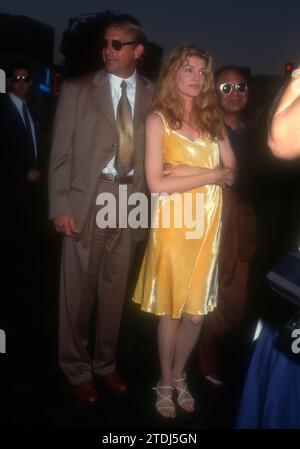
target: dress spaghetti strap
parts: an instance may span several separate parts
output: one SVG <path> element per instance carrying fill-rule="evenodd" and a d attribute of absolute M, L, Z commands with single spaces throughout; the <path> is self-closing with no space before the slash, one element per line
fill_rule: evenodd
<path fill-rule="evenodd" d="M 167 121 L 164 116 L 162 112 L 158 111 L 154 111 L 154 113 L 160 116 L 164 125 L 165 130 L 169 135 L 171 131 L 171 129 L 168 124 Z"/>

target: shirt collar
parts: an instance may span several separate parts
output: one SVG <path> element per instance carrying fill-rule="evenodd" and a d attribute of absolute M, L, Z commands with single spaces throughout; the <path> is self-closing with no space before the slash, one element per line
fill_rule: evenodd
<path fill-rule="evenodd" d="M 233 133 L 234 134 L 238 134 L 242 133 L 246 130 L 247 126 L 245 122 L 241 120 L 237 129 L 233 130 L 230 126 L 226 125 L 226 127 L 228 131 Z"/>
<path fill-rule="evenodd" d="M 24 102 L 21 99 L 11 92 L 9 92 L 9 96 L 13 102 L 17 107 L 21 108 Z"/>
<path fill-rule="evenodd" d="M 115 75 L 111 73 L 108 73 L 108 78 L 110 83 L 114 88 L 119 89 L 120 89 L 121 83 L 124 80 L 129 88 L 134 88 L 136 83 L 136 77 L 137 75 L 136 70 L 130 77 L 126 78 L 122 78 Z"/>

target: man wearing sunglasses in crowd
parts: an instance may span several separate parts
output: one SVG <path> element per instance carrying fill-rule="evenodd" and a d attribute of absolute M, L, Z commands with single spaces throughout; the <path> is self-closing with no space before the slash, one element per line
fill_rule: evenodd
<path fill-rule="evenodd" d="M 64 236 L 62 260 L 60 306 L 59 357 L 60 367 L 72 385 L 76 397 L 87 404 L 93 405 L 97 403 L 98 397 L 95 381 L 100 382 L 113 392 L 124 393 L 127 389 L 126 382 L 117 371 L 116 360 L 116 351 L 122 308 L 127 286 L 127 280 L 136 243 L 143 238 L 145 230 L 118 227 L 118 208 L 116 228 L 102 228 L 95 222 L 99 208 L 96 204 L 96 197 L 102 193 L 110 194 L 119 204 L 119 187 L 126 187 L 128 195 L 134 192 L 145 192 L 144 169 L 144 121 L 151 103 L 153 85 L 136 71 L 136 65 L 144 50 L 145 35 L 137 19 L 127 15 L 118 15 L 107 25 L 101 44 L 101 51 L 105 69 L 98 72 L 63 83 L 55 119 L 49 177 L 50 217 L 53 221 L 56 231 Z M 89 351 L 88 346 L 91 341 L 91 324 L 95 332 L 93 351 Z"/>
<path fill-rule="evenodd" d="M 250 124 L 243 116 L 248 100 L 248 83 L 246 74 L 240 68 L 228 66 L 220 69 L 216 74 L 216 91 L 218 102 L 225 124 L 229 139 L 237 161 L 238 171 L 237 182 L 233 188 L 223 190 L 223 208 L 221 242 L 219 264 L 220 287 L 218 305 L 215 311 L 209 314 L 205 319 L 200 339 L 199 359 L 200 371 L 212 386 L 219 387 L 223 385 L 223 362 L 229 356 L 228 352 L 224 351 L 233 334 L 240 329 L 244 322 L 248 292 L 248 281 L 250 264 L 253 258 L 256 242 L 256 228 L 254 210 L 252 203 L 252 189 L 251 185 L 254 180 L 252 167 L 253 165 L 252 144 L 255 140 L 255 134 Z"/>
<path fill-rule="evenodd" d="M 37 286 L 37 271 L 39 245 L 38 241 L 42 193 L 41 167 L 42 161 L 38 125 L 27 102 L 28 97 L 32 82 L 31 68 L 24 62 L 10 63 L 6 73 L 8 89 L 8 93 L 0 95 L 0 120 L 2 183 L 2 211 L 5 218 L 5 232 L 1 233 L 4 238 L 4 244 L 7 249 L 6 267 L 11 272 L 4 276 L 4 281 L 9 284 L 9 295 L 2 296 L 3 300 L 9 298 L 11 307 L 16 302 L 18 306 L 26 304 L 39 294 Z"/>

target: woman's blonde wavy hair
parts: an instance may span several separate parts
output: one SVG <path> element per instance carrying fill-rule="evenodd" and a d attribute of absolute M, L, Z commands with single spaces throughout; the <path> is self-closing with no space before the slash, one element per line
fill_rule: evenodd
<path fill-rule="evenodd" d="M 195 46 L 190 44 L 185 45 L 178 46 L 170 52 L 165 60 L 161 70 L 155 93 L 152 107 L 152 111 L 160 111 L 164 116 L 171 128 L 176 129 L 181 128 L 184 117 L 184 111 L 183 104 L 175 84 L 175 78 L 178 71 L 185 63 L 189 57 L 197 57 L 206 61 L 205 82 L 199 95 L 194 102 L 190 118 L 191 126 L 200 131 L 201 135 L 208 138 L 213 141 L 216 139 L 222 139 L 224 135 L 224 127 L 222 119 L 219 112 L 215 96 L 212 66 L 212 57 L 208 51 L 199 49 Z"/>

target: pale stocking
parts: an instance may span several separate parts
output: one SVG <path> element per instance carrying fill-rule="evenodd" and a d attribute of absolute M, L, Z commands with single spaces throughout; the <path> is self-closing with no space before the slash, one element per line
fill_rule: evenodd
<path fill-rule="evenodd" d="M 161 381 L 161 385 L 172 385 L 173 375 L 173 364 L 177 337 L 180 320 L 176 319 L 172 319 L 170 315 L 165 315 L 160 317 L 158 329 L 158 345 L 161 368 L 162 374 Z"/>
<path fill-rule="evenodd" d="M 172 399 L 174 387 L 172 386 L 173 382 L 172 371 L 175 349 L 176 340 L 179 323 L 179 320 L 173 320 L 169 314 L 164 316 L 160 317 L 158 329 L 158 343 L 159 353 L 162 375 L 160 380 L 156 388 L 157 392 L 156 407 L 158 412 L 162 415 L 168 418 L 175 418 L 176 413 L 175 410 L 175 405 Z"/>
<path fill-rule="evenodd" d="M 197 342 L 203 321 L 203 317 L 199 316 L 184 314 L 180 323 L 177 335 L 175 354 L 173 368 L 173 382 L 178 394 L 178 402 L 185 411 L 192 412 L 194 409 L 194 400 L 189 391 L 186 383 L 185 372 L 186 365 L 191 353 Z"/>
<path fill-rule="evenodd" d="M 173 366 L 173 374 L 174 378 L 181 378 L 185 370 L 186 365 L 190 355 L 198 340 L 198 339 L 203 321 L 203 317 L 196 315 L 183 314 L 179 327 L 177 334 L 176 348 L 175 352 L 175 356 Z"/>

